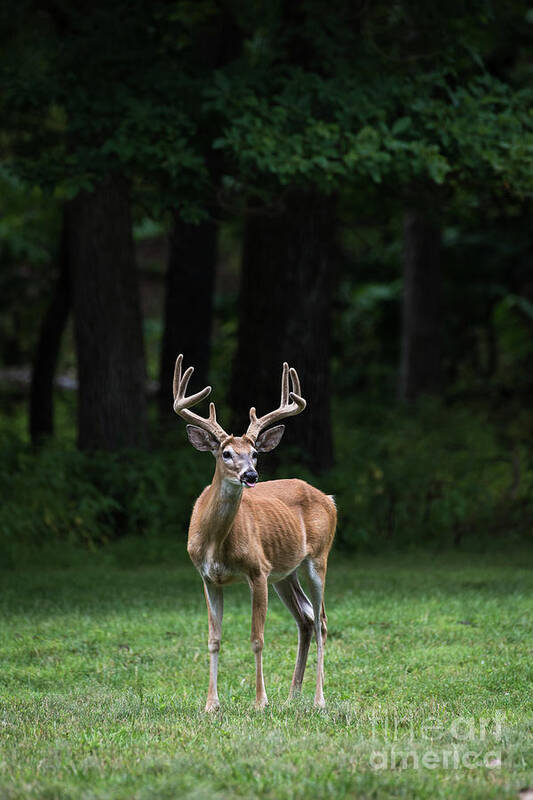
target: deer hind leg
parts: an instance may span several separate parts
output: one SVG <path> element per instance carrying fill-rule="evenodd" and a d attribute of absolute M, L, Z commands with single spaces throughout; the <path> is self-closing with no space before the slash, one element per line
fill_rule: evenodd
<path fill-rule="evenodd" d="M 300 693 L 302 685 L 314 623 L 313 606 L 301 587 L 296 571 L 286 578 L 273 585 L 278 595 L 295 619 L 298 627 L 298 652 L 289 694 L 289 699 Z"/>
<path fill-rule="evenodd" d="M 208 694 L 205 709 L 208 712 L 214 711 L 218 709 L 220 705 L 217 690 L 218 660 L 221 639 L 223 611 L 223 591 L 221 587 L 204 582 L 204 592 L 206 599 L 208 614 L 209 634 L 208 645 L 210 657 L 210 672 Z"/>
<path fill-rule="evenodd" d="M 316 690 L 314 702 L 315 707 L 325 707 L 325 702 L 323 693 L 324 671 L 324 646 L 327 634 L 327 622 L 323 599 L 327 564 L 325 559 L 316 559 L 309 557 L 303 562 L 309 578 L 311 599 L 314 615 L 315 634 L 317 643 L 317 663 Z"/>

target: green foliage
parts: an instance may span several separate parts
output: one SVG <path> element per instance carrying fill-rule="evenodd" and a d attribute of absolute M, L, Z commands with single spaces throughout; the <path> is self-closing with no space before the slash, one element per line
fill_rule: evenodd
<path fill-rule="evenodd" d="M 526 7 L 519 1 L 495 12 L 484 4 L 448 4 L 442 8 L 416 2 L 378 3 L 359 9 L 352 2 L 338 3 L 334 9 L 322 0 L 309 0 L 296 10 L 282 4 L 191 2 L 92 3 L 90 12 L 70 6 L 45 11 L 30 0 L 23 0 L 4 21 L 8 35 L 2 63 L 5 90 L 2 99 L 7 157 L 31 183 L 60 187 L 71 196 L 113 171 L 130 177 L 142 203 L 155 215 L 171 206 L 193 222 L 205 215 L 221 171 L 225 191 L 267 199 L 291 183 L 313 184 L 327 192 L 352 184 L 381 183 L 405 190 L 414 180 L 455 187 L 464 184 L 522 195 L 533 191 L 531 88 L 518 53 L 514 69 L 491 71 L 490 61 L 518 40 L 527 42 Z M 37 14 L 39 26 L 27 23 Z"/>
<path fill-rule="evenodd" d="M 305 181 L 318 184 L 325 192 L 352 182 L 398 182 L 406 189 L 414 181 L 465 183 L 486 188 L 487 182 L 497 189 L 526 195 L 533 191 L 533 119 L 529 111 L 533 98 L 533 93 L 527 90 L 513 91 L 511 87 L 485 73 L 457 86 L 457 75 L 446 72 L 424 72 L 414 76 L 378 75 L 364 82 L 357 81 L 355 76 L 327 78 L 294 70 L 281 88 L 270 96 L 261 96 L 250 86 L 220 92 L 215 103 L 217 110 L 232 108 L 229 120 L 213 146 L 228 150 L 245 171 L 277 178 L 282 185 Z"/>
<path fill-rule="evenodd" d="M 501 548 L 511 542 L 530 541 L 533 512 L 533 460 L 531 449 L 520 438 L 529 421 L 522 417 L 506 438 L 499 440 L 496 426 L 487 420 L 485 413 L 444 407 L 435 401 L 419 405 L 418 414 L 377 403 L 368 397 L 363 401 L 337 401 L 334 416 L 337 420 L 349 419 L 351 424 L 336 426 L 337 464 L 333 470 L 319 479 L 299 464 L 298 453 L 285 448 L 275 477 L 300 477 L 335 495 L 339 511 L 338 548 L 374 551 L 411 546 L 428 546 L 434 549 L 453 546 Z M 174 450 L 168 446 L 150 452 L 134 451 L 111 454 L 90 454 L 52 444 L 36 452 L 13 435 L 3 434 L 0 461 L 0 549 L 4 563 L 18 564 L 62 543 L 96 549 L 121 539 L 125 554 L 134 549 L 157 556 L 166 541 L 185 542 L 190 512 L 195 499 L 212 478 L 212 457 L 196 453 L 181 437 Z M 259 466 L 262 479 L 269 479 L 267 456 Z"/>
<path fill-rule="evenodd" d="M 93 3 L 89 12 L 70 6 L 44 11 L 29 0 L 22 2 L 6 24 L 12 35 L 4 50 L 2 64 L 4 82 L 3 107 L 8 159 L 15 171 L 31 184 L 60 188 L 63 196 L 73 197 L 81 190 L 88 190 L 111 173 L 121 173 L 134 183 L 138 195 L 155 216 L 170 206 L 183 208 L 187 216 L 196 220 L 206 212 L 199 204 L 207 179 L 202 135 L 198 131 L 198 65 L 194 54 L 199 33 L 209 34 L 204 25 L 214 9 L 210 2 L 201 2 L 194 14 L 190 3 L 176 4 L 136 2 Z M 28 25 L 28 18 L 38 15 L 40 25 Z"/>
<path fill-rule="evenodd" d="M 265 47 L 248 51 L 239 70 L 217 71 L 212 87 L 207 87 L 208 105 L 222 120 L 221 133 L 213 144 L 229 156 L 228 163 L 238 169 L 225 177 L 228 190 L 268 198 L 269 192 L 291 184 L 313 183 L 325 192 L 349 186 L 366 187 L 368 183 L 384 184 L 387 192 L 405 193 L 413 183 L 444 184 L 451 188 L 466 186 L 524 195 L 532 193 L 533 119 L 530 112 L 533 96 L 517 52 L 515 69 L 492 71 L 488 63 L 518 38 L 519 25 L 527 42 L 526 5 L 517 2 L 504 10 L 493 11 L 484 4 L 453 4 L 442 7 L 414 2 L 356 7 L 352 4 L 337 4 L 334 11 L 319 2 L 305 2 L 294 15 L 280 13 L 264 20 Z"/>
<path fill-rule="evenodd" d="M 443 204 L 440 215 L 442 230 L 441 281 L 443 392 L 456 403 L 469 403 L 474 394 L 483 400 L 486 409 L 498 407 L 498 413 L 509 418 L 515 411 L 506 414 L 504 398 L 528 405 L 531 392 L 533 324 L 530 290 L 531 258 L 533 247 L 532 203 L 465 191 L 456 195 L 452 204 Z M 402 289 L 401 264 L 403 259 L 405 206 L 392 199 L 385 203 L 377 186 L 363 195 L 353 192 L 343 196 L 340 211 L 341 230 L 338 269 L 339 278 L 334 305 L 333 328 L 333 369 L 335 374 L 334 389 L 344 393 L 374 393 L 382 398 L 395 395 L 400 357 L 401 304 Z"/>
<path fill-rule="evenodd" d="M 197 459 L 189 446 L 150 453 L 139 451 L 89 454 L 51 444 L 36 453 L 12 436 L 4 435 L 1 448 L 0 475 L 2 499 L 0 510 L 1 549 L 4 562 L 15 563 L 21 558 L 31 558 L 31 548 L 46 549 L 59 543 L 81 544 L 92 549 L 124 536 L 137 536 L 149 541 L 155 537 L 185 540 L 187 523 L 194 500 L 210 477 L 208 460 Z"/>
<path fill-rule="evenodd" d="M 168 558 L 165 565 L 129 568 L 89 554 L 71 570 L 42 567 L 3 574 L 0 603 L 1 681 L 0 796 L 10 800 L 75 800 L 139 800 L 187 798 L 264 798 L 268 800 L 407 798 L 411 800 L 514 800 L 531 777 L 531 614 L 532 572 L 523 552 L 508 552 L 504 558 L 414 557 L 339 559 L 329 566 L 326 596 L 328 631 L 325 660 L 326 709 L 318 713 L 311 708 L 316 651 L 313 642 L 301 700 L 286 704 L 296 650 L 297 631 L 293 619 L 272 592 L 265 633 L 264 670 L 270 705 L 263 713 L 254 712 L 254 660 L 249 641 L 250 605 L 247 586 L 230 586 L 225 592 L 225 613 L 219 675 L 220 713 L 203 714 L 208 675 L 206 610 L 199 577 L 191 564 Z M 444 753 L 457 753 L 457 767 L 452 756 L 445 767 Z M 434 762 L 421 762 L 426 753 L 435 753 Z M 411 754 L 403 767 L 401 756 Z"/>
<path fill-rule="evenodd" d="M 0 166 L 0 359 L 6 363 L 18 363 L 28 357 L 33 346 L 36 329 L 46 295 L 56 270 L 54 259 L 58 246 L 60 219 L 57 202 L 35 187 L 31 189 Z"/>
<path fill-rule="evenodd" d="M 3 273 L 10 262 L 24 263 L 33 266 L 47 266 L 55 249 L 59 229 L 59 217 L 57 203 L 47 197 L 37 188 L 30 189 L 5 169 L 0 168 L 0 261 Z"/>
<path fill-rule="evenodd" d="M 528 40 L 523 2 L 513 2 L 493 12 L 485 3 L 443 5 L 416 2 L 331 5 L 309 0 L 292 17 L 286 4 L 183 2 L 93 3 L 89 11 L 22 0 L 15 9 L 0 11 L 6 32 L 1 64 L 5 90 L 0 101 L 3 114 L 2 159 L 29 181 L 25 185 L 3 168 L 0 242 L 2 298 L 14 302 L 19 319 L 0 311 L 0 327 L 29 355 L 40 308 L 24 294 L 49 285 L 48 267 L 57 239 L 57 197 L 70 196 L 114 171 L 128 176 L 139 204 L 155 219 L 170 205 L 191 221 L 199 220 L 215 197 L 221 170 L 225 201 L 242 194 L 241 209 L 251 197 L 283 202 L 283 188 L 296 183 L 314 184 L 323 192 L 339 191 L 353 259 L 342 274 L 334 331 L 339 394 L 380 391 L 382 400 L 340 401 L 338 418 L 349 417 L 351 425 L 338 431 L 338 466 L 321 483 L 340 500 L 340 543 L 357 548 L 416 542 L 448 543 L 476 536 L 489 540 L 526 531 L 530 520 L 531 453 L 522 442 L 532 427 L 528 414 L 517 415 L 513 432 L 472 411 L 427 406 L 411 417 L 386 404 L 396 372 L 402 238 L 401 217 L 408 193 L 446 201 L 443 265 L 446 314 L 445 371 L 452 394 L 475 388 L 483 392 L 530 388 L 532 306 L 526 276 L 531 250 L 531 213 L 515 199 L 533 191 L 533 122 L 527 61 L 521 55 Z M 210 461 L 183 449 L 92 457 L 50 445 L 37 454 L 10 437 L 0 461 L 4 500 L 0 513 L 6 554 L 22 544 L 75 541 L 94 547 L 133 534 L 150 540 L 185 530 L 191 502 L 209 477 Z M 226 376 L 235 345 L 236 313 L 233 297 L 217 299 L 218 328 L 213 370 L 217 385 Z M 148 319 L 145 330 L 153 375 L 161 323 Z M 228 25 L 236 39 L 225 54 L 218 53 Z M 57 187 L 53 201 L 28 185 Z M 518 462 L 518 487 L 510 474 Z M 303 474 L 295 456 L 294 474 Z"/>
<path fill-rule="evenodd" d="M 376 402 L 373 406 L 367 401 L 339 405 L 336 415 L 351 420 L 337 440 L 338 464 L 329 480 L 340 509 L 340 537 L 343 544 L 377 550 L 424 543 L 434 547 L 490 545 L 503 546 L 521 538 L 531 539 L 533 464 L 531 448 L 518 438 L 499 441 L 497 426 L 482 412 L 443 406 L 440 402 L 427 400 L 416 408 L 402 411 Z"/>

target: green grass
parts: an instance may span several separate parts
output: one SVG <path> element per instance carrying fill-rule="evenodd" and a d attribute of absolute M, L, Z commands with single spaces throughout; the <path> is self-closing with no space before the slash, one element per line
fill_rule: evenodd
<path fill-rule="evenodd" d="M 1 620 L 0 798 L 226 798 L 233 797 L 302 798 L 515 798 L 520 788 L 533 783 L 532 627 L 531 610 L 533 571 L 522 553 L 502 559 L 458 555 L 337 560 L 331 565 L 326 598 L 330 633 L 326 650 L 326 712 L 312 710 L 314 657 L 310 661 L 302 698 L 289 706 L 286 702 L 296 648 L 296 630 L 291 617 L 272 594 L 266 632 L 265 671 L 270 707 L 263 713 L 253 711 L 253 658 L 249 644 L 249 600 L 246 587 L 229 587 L 226 596 L 219 690 L 223 709 L 212 717 L 203 713 L 207 683 L 206 615 L 200 581 L 191 564 L 123 568 L 97 556 L 69 569 L 36 569 L 2 573 Z"/>

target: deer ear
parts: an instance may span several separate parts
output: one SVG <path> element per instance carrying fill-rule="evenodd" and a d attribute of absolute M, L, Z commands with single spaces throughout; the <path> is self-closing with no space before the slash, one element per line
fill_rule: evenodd
<path fill-rule="evenodd" d="M 271 452 L 279 443 L 284 433 L 285 427 L 284 425 L 279 425 L 263 432 L 257 439 L 255 443 L 255 447 L 258 452 Z"/>
<path fill-rule="evenodd" d="M 188 424 L 186 428 L 187 435 L 190 442 L 198 451 L 210 451 L 212 452 L 218 449 L 219 443 L 215 436 L 199 427 Z"/>

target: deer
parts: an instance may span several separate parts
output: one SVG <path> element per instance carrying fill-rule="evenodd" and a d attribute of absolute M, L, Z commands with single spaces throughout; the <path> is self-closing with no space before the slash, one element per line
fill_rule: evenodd
<path fill-rule="evenodd" d="M 174 412 L 187 422 L 186 431 L 190 443 L 199 451 L 210 451 L 216 460 L 212 483 L 204 489 L 194 504 L 189 525 L 187 551 L 202 579 L 208 616 L 209 683 L 205 711 L 212 712 L 220 708 L 217 685 L 223 614 L 223 590 L 226 585 L 239 581 L 248 583 L 251 594 L 251 645 L 255 658 L 255 708 L 264 709 L 268 704 L 264 681 L 262 657 L 268 600 L 268 584 L 272 583 L 277 594 L 294 618 L 298 629 L 298 649 L 288 700 L 300 694 L 311 640 L 314 631 L 317 645 L 315 707 L 324 708 L 324 647 L 327 635 L 327 620 L 324 603 L 324 591 L 328 557 L 334 538 L 337 516 L 335 500 L 301 479 L 283 479 L 258 482 L 257 455 L 271 451 L 279 444 L 285 429 L 284 425 L 271 426 L 282 419 L 302 413 L 306 406 L 297 372 L 285 362 L 282 369 L 280 406 L 259 418 L 254 407 L 249 410 L 250 423 L 244 435 L 227 434 L 217 421 L 215 404 L 209 403 L 209 417 L 203 417 L 190 410 L 211 393 L 211 385 L 187 397 L 187 389 L 194 367 L 188 367 L 182 375 L 183 354 L 176 361 L 173 384 Z M 303 591 L 297 572 L 299 568 L 308 576 L 311 600 Z"/>

